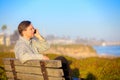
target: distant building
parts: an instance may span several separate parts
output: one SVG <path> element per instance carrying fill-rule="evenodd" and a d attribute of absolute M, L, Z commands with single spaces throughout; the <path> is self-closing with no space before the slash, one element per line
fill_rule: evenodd
<path fill-rule="evenodd" d="M 11 44 L 10 37 L 11 36 L 5 36 L 4 34 L 0 34 L 0 45 L 4 45 L 9 46 Z"/>
<path fill-rule="evenodd" d="M 2 35 L 0 35 L 0 45 L 4 45 L 4 36 Z"/>
<path fill-rule="evenodd" d="M 106 46 L 106 43 L 104 42 L 103 41 L 102 46 Z"/>
<path fill-rule="evenodd" d="M 49 40 L 47 41 L 51 44 L 72 44 L 76 43 L 72 40 L 66 39 L 55 39 L 51 40 Z"/>

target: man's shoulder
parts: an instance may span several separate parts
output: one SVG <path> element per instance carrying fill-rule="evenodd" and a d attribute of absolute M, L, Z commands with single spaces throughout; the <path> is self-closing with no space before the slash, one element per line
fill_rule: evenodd
<path fill-rule="evenodd" d="M 25 41 L 24 41 L 20 39 L 18 41 L 17 39 L 16 45 L 19 46 L 21 45 L 25 45 Z"/>

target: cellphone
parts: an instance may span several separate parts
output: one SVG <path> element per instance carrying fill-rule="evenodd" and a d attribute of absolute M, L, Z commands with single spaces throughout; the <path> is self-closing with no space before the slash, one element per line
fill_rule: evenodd
<path fill-rule="evenodd" d="M 36 32 L 36 28 L 34 31 L 34 35 Z"/>

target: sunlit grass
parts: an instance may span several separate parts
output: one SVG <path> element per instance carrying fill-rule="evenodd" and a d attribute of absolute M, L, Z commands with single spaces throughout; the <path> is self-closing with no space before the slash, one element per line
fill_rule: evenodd
<path fill-rule="evenodd" d="M 70 57 L 65 56 L 70 62 L 71 60 L 70 68 L 71 66 L 72 72 L 72 76 L 77 77 L 81 77 L 87 80 L 118 80 L 120 79 L 119 75 L 120 77 L 120 58 L 116 58 L 112 59 L 106 58 L 93 57 L 81 59 L 77 60 L 79 59 L 75 59 Z M 51 54 L 47 55 L 50 56 L 51 56 Z M 52 56 L 54 56 L 53 54 Z"/>

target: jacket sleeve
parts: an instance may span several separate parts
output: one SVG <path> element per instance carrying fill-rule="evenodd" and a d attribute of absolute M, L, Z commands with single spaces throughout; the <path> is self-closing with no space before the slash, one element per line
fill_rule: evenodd
<path fill-rule="evenodd" d="M 50 48 L 50 46 L 47 41 L 43 41 L 38 40 L 34 41 L 34 45 L 35 45 L 39 53 L 40 53 Z"/>

